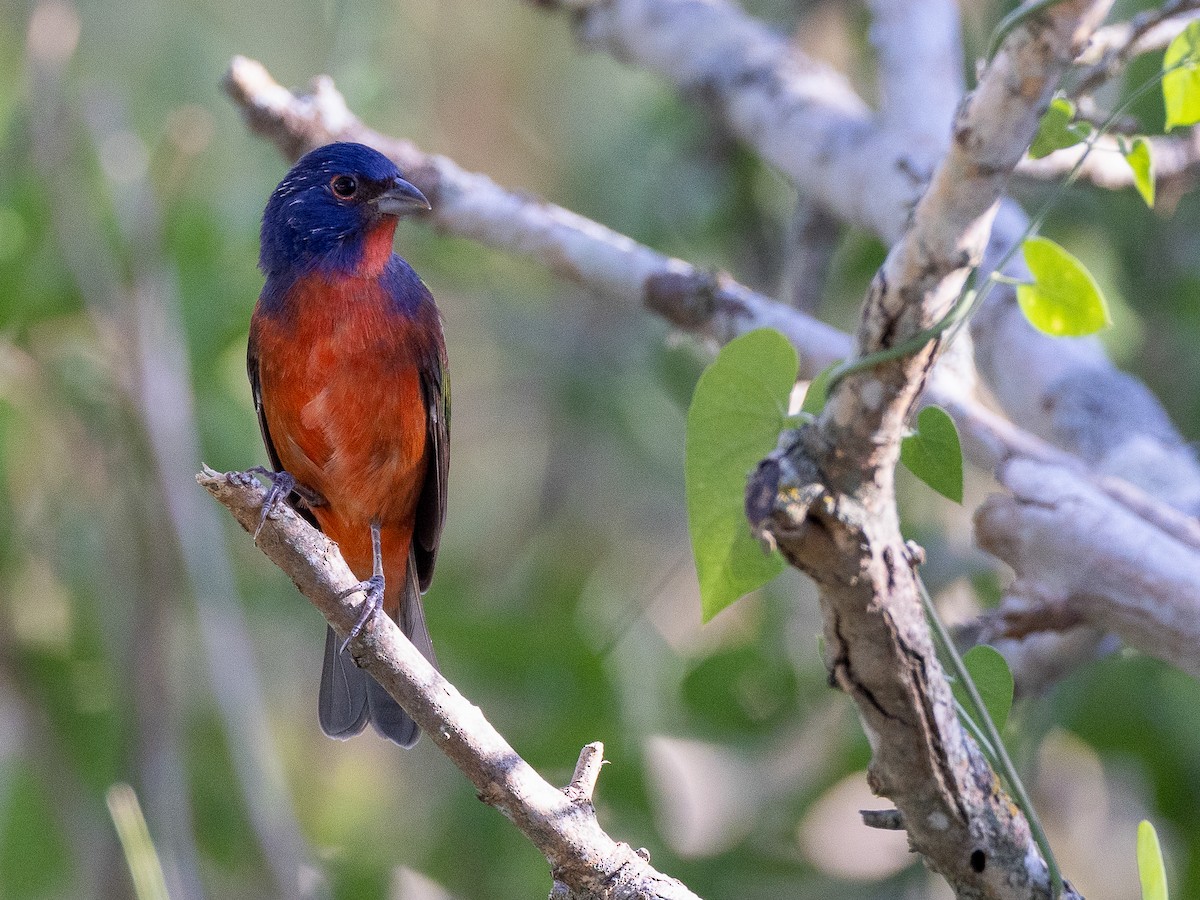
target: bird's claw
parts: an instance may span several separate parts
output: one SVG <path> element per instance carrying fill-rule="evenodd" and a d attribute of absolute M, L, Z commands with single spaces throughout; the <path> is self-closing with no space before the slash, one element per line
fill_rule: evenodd
<path fill-rule="evenodd" d="M 286 504 L 287 497 L 296 489 L 297 485 L 295 478 L 289 473 L 285 471 L 274 471 L 268 470 L 263 467 L 253 467 L 245 473 L 261 475 L 270 481 L 270 486 L 263 501 L 259 520 L 254 532 L 254 539 L 257 539 L 272 510 L 280 503 Z"/>
<path fill-rule="evenodd" d="M 384 593 L 384 575 L 376 574 L 352 587 L 337 594 L 338 599 L 343 599 L 357 592 L 362 592 L 365 598 L 359 617 L 340 647 L 338 652 L 344 652 L 351 641 L 355 639 L 378 610 L 382 609 Z"/>

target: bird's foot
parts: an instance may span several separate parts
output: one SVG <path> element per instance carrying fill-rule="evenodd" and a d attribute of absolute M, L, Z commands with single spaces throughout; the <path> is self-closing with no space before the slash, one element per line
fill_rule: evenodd
<path fill-rule="evenodd" d="M 254 466 L 244 471 L 226 473 L 226 478 L 231 482 L 247 484 L 254 480 L 256 476 L 261 476 L 270 482 L 270 486 L 264 499 L 258 523 L 253 534 L 256 541 L 271 512 L 280 504 L 286 505 L 288 497 L 294 492 L 307 507 L 323 506 L 326 501 L 319 493 L 297 482 L 293 475 L 285 471 L 273 471 L 261 466 Z"/>
<path fill-rule="evenodd" d="M 365 599 L 359 617 L 340 647 L 338 652 L 344 652 L 349 643 L 360 634 L 362 630 L 378 610 L 383 608 L 384 588 L 384 575 L 376 574 L 371 577 L 344 591 L 338 592 L 337 599 L 343 599 L 357 592 L 363 592 Z"/>

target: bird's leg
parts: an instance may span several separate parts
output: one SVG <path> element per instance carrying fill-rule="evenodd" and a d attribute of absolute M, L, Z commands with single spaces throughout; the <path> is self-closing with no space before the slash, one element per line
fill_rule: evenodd
<path fill-rule="evenodd" d="M 300 483 L 287 471 L 273 471 L 261 466 L 254 466 L 242 472 L 227 473 L 227 479 L 236 479 L 249 480 L 252 476 L 261 475 L 270 482 L 270 487 L 264 499 L 258 524 L 254 532 L 254 538 L 257 538 L 271 511 L 280 503 L 286 503 L 289 494 L 295 493 L 305 505 L 310 508 L 325 505 L 327 501 L 320 493 Z"/>
<path fill-rule="evenodd" d="M 372 617 L 383 605 L 385 583 L 383 569 L 381 546 L 381 527 L 378 521 L 372 521 L 371 526 L 373 557 L 373 573 L 370 578 L 338 594 L 338 598 L 342 599 L 361 590 L 365 598 L 361 614 L 342 645 L 339 652 L 344 652 L 349 643 L 357 636 Z"/>

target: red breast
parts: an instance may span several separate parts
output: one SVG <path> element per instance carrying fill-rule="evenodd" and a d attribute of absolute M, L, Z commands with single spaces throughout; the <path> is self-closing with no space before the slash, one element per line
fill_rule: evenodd
<path fill-rule="evenodd" d="M 383 527 L 385 576 L 392 602 L 403 585 L 416 508 L 428 464 L 427 423 L 419 366 L 424 341 L 420 324 L 400 313 L 376 279 L 344 278 L 331 280 L 315 275 L 298 280 L 288 293 L 284 312 L 255 314 L 251 337 L 258 347 L 263 414 L 283 468 L 328 501 L 312 510 L 323 531 L 337 542 L 357 577 L 368 578 L 373 567 L 369 524 L 377 519 Z"/>

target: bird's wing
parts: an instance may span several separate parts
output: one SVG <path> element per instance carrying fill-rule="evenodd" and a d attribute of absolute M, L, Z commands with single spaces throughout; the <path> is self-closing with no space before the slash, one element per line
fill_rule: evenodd
<path fill-rule="evenodd" d="M 247 348 L 247 372 L 251 388 L 253 401 L 262 437 L 272 468 L 277 472 L 283 468 L 269 432 L 267 421 L 264 413 L 263 404 L 258 346 L 257 332 L 252 323 Z"/>
<path fill-rule="evenodd" d="M 413 549 L 421 592 L 427 590 L 431 581 L 439 543 L 446 515 L 451 399 L 450 383 L 445 351 L 439 329 L 436 351 L 423 367 L 421 374 L 422 394 L 426 408 L 427 434 L 430 460 L 417 509 Z"/>

